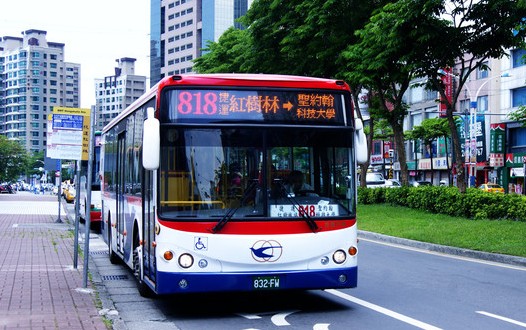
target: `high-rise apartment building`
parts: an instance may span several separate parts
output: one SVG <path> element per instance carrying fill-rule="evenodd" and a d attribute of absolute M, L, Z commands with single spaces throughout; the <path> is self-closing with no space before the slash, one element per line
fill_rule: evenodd
<path fill-rule="evenodd" d="M 153 85 L 166 76 L 177 74 L 193 72 L 193 60 L 201 56 L 202 50 L 207 47 L 207 41 L 213 41 L 217 42 L 222 33 L 231 26 L 241 27 L 234 21 L 245 14 L 253 0 L 151 0 L 151 39 L 150 62 L 150 84 Z"/>
<path fill-rule="evenodd" d="M 65 44 L 46 41 L 46 31 L 31 29 L 22 32 L 22 37 L 3 36 L 0 40 L 0 134 L 7 136 L 10 140 L 18 140 L 25 146 L 26 150 L 35 152 L 45 150 L 46 146 L 47 116 L 56 106 L 78 108 L 80 104 L 80 64 L 64 62 L 64 56 Z"/>
<path fill-rule="evenodd" d="M 115 60 L 119 64 L 115 69 L 115 75 L 107 76 L 102 79 L 95 79 L 96 107 L 96 119 L 95 128 L 99 131 L 123 110 L 130 105 L 146 91 L 146 76 L 135 75 L 135 63 L 136 59 L 125 57 Z"/>

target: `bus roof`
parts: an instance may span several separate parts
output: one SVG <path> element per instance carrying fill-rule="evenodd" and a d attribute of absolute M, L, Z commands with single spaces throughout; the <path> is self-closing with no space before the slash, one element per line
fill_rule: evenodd
<path fill-rule="evenodd" d="M 217 73 L 215 74 L 184 74 L 165 77 L 135 101 L 103 128 L 103 132 L 107 131 L 117 123 L 140 105 L 155 96 L 159 97 L 161 89 L 171 86 L 226 86 L 262 87 L 291 88 L 324 89 L 346 91 L 350 91 L 348 84 L 342 80 L 323 78 L 290 75 L 268 74 L 230 73 Z"/>
<path fill-rule="evenodd" d="M 195 85 L 212 86 L 216 85 L 223 86 L 250 86 L 257 87 L 268 86 L 298 88 L 321 88 L 330 89 L 349 90 L 348 86 L 344 81 L 340 80 L 322 78 L 288 75 L 266 74 L 217 73 L 219 74 L 198 74 L 176 75 L 162 79 L 159 84 L 163 87 L 170 85 Z"/>

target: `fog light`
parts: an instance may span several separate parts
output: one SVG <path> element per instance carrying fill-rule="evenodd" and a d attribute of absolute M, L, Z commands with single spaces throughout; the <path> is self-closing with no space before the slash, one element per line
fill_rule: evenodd
<path fill-rule="evenodd" d="M 192 256 L 190 254 L 186 253 L 180 255 L 178 260 L 179 264 L 182 268 L 188 268 L 192 266 L 194 261 Z"/>
<path fill-rule="evenodd" d="M 173 252 L 169 250 L 164 252 L 163 257 L 165 260 L 169 261 L 173 259 Z"/>
<path fill-rule="evenodd" d="M 346 255 L 344 251 L 342 250 L 338 250 L 334 252 L 333 257 L 334 262 L 338 264 L 342 264 L 346 259 Z"/>
<path fill-rule="evenodd" d="M 321 258 L 321 264 L 323 265 L 327 265 L 329 262 L 329 257 L 325 256 Z"/>
<path fill-rule="evenodd" d="M 347 276 L 343 274 L 339 276 L 338 279 L 340 283 L 345 283 L 347 280 Z"/>

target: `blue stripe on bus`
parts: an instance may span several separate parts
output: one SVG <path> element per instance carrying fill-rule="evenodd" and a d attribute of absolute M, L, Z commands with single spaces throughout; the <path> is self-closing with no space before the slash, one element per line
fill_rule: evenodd
<path fill-rule="evenodd" d="M 159 289 L 158 294 L 184 293 L 201 292 L 237 291 L 255 291 L 253 282 L 255 277 L 272 277 L 277 276 L 279 279 L 279 288 L 273 290 L 303 290 L 337 288 L 351 288 L 357 286 L 357 267 L 323 271 L 318 270 L 312 271 L 273 273 L 183 273 L 157 272 L 157 286 Z M 342 274 L 348 279 L 342 283 L 338 280 Z M 184 288 L 180 288 L 180 283 L 183 283 Z"/>

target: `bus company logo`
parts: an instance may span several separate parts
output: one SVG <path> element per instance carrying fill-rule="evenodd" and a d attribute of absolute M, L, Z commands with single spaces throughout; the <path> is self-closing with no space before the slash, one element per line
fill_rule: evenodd
<path fill-rule="evenodd" d="M 261 262 L 275 262 L 281 257 L 283 248 L 280 243 L 274 240 L 260 240 L 255 242 L 251 248 L 250 248 L 252 256 L 256 261 Z"/>

